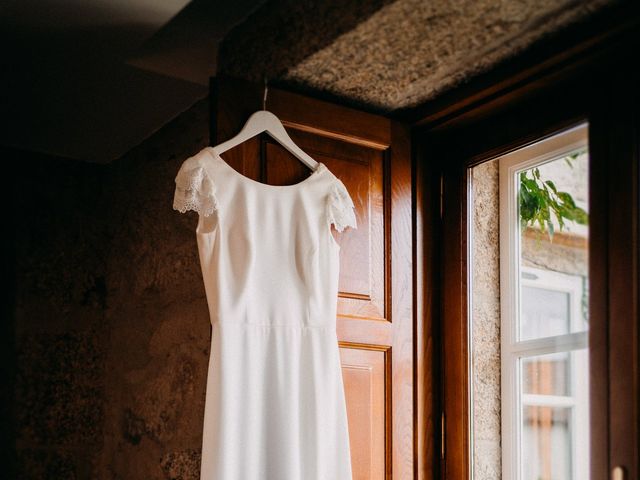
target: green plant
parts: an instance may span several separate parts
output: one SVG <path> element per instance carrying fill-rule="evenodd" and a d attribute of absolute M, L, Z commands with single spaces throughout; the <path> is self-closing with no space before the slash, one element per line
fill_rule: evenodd
<path fill-rule="evenodd" d="M 552 219 L 552 213 L 555 217 L 560 230 L 564 229 L 566 221 L 572 221 L 582 225 L 588 224 L 588 213 L 583 209 L 577 206 L 569 192 L 559 191 L 553 181 L 542 179 L 538 167 L 520 172 L 519 205 L 520 220 L 523 229 L 529 226 L 533 227 L 537 224 L 542 232 L 547 232 L 552 239 L 555 229 Z M 563 159 L 573 168 L 573 162 L 583 151 L 569 155 Z"/>

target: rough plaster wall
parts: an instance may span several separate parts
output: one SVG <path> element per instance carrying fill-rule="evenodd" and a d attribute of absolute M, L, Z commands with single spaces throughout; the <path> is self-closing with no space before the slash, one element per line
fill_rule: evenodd
<path fill-rule="evenodd" d="M 499 186 L 498 161 L 488 161 L 472 169 L 473 195 L 473 243 L 472 346 L 473 378 L 474 480 L 493 480 L 501 478 L 501 407 L 500 403 L 501 373 L 500 348 L 500 312 L 499 201 L 498 190 Z"/>
<path fill-rule="evenodd" d="M 182 161 L 208 143 L 208 101 L 204 99 L 113 165 L 99 166 L 46 158 L 39 163 L 29 157 L 16 162 L 25 170 L 16 176 L 15 195 L 22 200 L 16 226 L 16 342 L 18 370 L 16 384 L 18 479 L 198 479 L 210 327 L 195 238 L 196 215 L 182 215 L 172 210 L 173 180 Z"/>
<path fill-rule="evenodd" d="M 376 2 L 376 8 L 364 15 L 349 2 L 340 8 L 327 9 L 322 12 L 324 22 L 321 31 L 304 17 L 311 7 L 287 10 L 282 2 L 269 2 L 223 41 L 217 72 L 254 80 L 261 79 L 264 72 L 286 86 L 291 86 L 303 91 L 321 91 L 356 104 L 386 112 L 418 105 L 521 51 L 546 35 L 589 16 L 616 0 L 507 0 L 491 1 L 455 0 L 431 2 L 420 0 L 397 0 L 391 3 Z M 342 33 L 332 25 L 346 26 L 345 18 L 355 27 Z M 268 41 L 275 36 L 278 42 Z M 280 12 L 282 19 L 275 20 Z"/>

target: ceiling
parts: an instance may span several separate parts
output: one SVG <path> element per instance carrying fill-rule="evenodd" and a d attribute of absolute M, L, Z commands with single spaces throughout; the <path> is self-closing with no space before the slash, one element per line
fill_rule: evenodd
<path fill-rule="evenodd" d="M 117 159 L 208 93 L 208 78 L 215 73 L 218 41 L 236 24 L 263 2 L 259 0 L 236 0 L 232 2 L 173 0 L 4 0 L 0 8 L 0 29 L 4 46 L 2 88 L 3 127 L 0 131 L 0 144 L 80 160 L 103 163 Z"/>

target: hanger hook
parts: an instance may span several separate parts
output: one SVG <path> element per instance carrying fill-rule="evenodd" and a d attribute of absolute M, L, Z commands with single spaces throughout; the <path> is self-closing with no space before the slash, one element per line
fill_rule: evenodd
<path fill-rule="evenodd" d="M 268 83 L 266 75 L 264 77 L 264 86 L 263 105 L 263 110 L 266 110 L 266 106 L 268 90 Z"/>

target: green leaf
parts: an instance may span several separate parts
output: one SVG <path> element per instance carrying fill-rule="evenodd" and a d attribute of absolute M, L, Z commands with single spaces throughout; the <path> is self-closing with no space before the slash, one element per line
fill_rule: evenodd
<path fill-rule="evenodd" d="M 548 231 L 550 238 L 555 232 L 555 228 L 551 218 L 553 213 L 561 230 L 565 229 L 567 220 L 584 225 L 588 224 L 588 213 L 576 205 L 572 196 L 567 192 L 560 192 L 552 180 L 542 180 L 539 168 L 538 167 L 519 173 L 520 185 L 518 196 L 520 220 L 523 228 L 538 225 L 542 232 Z M 565 157 L 566 161 L 572 166 L 572 161 L 584 152 L 577 152 Z"/>
<path fill-rule="evenodd" d="M 547 185 L 551 188 L 553 192 L 557 194 L 557 189 L 553 181 L 549 180 L 546 180 L 545 183 Z"/>
<path fill-rule="evenodd" d="M 576 208 L 575 202 L 574 201 L 570 194 L 566 192 L 558 192 L 557 194 L 560 199 L 565 203 L 569 205 L 572 208 Z"/>

